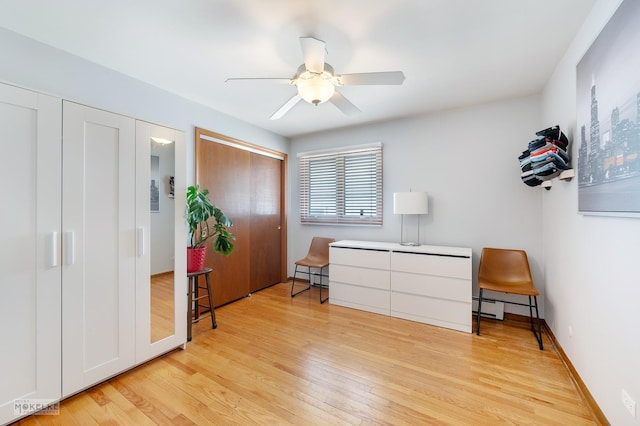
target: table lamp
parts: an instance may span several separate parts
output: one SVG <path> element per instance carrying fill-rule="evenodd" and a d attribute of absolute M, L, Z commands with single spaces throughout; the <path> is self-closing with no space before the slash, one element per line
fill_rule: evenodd
<path fill-rule="evenodd" d="M 396 192 L 394 195 L 394 200 L 393 204 L 394 208 L 394 214 L 401 214 L 401 238 L 400 244 L 407 246 L 420 246 L 420 217 L 418 217 L 418 237 L 417 242 L 404 242 L 404 215 L 410 214 L 415 215 L 419 215 L 428 214 L 428 192 Z"/>

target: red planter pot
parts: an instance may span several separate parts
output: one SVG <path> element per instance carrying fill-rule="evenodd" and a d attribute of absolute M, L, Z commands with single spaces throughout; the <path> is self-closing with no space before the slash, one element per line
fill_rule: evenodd
<path fill-rule="evenodd" d="M 205 261 L 207 247 L 197 248 L 193 248 L 187 247 L 187 273 L 197 272 L 203 269 Z"/>

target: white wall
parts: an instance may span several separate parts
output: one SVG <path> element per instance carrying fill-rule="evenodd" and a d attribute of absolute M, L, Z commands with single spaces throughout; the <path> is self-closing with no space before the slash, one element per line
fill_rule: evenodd
<path fill-rule="evenodd" d="M 432 245 L 472 247 L 474 255 L 474 276 L 476 272 L 481 247 L 489 246 L 526 249 L 530 257 L 532 271 L 541 292 L 545 290 L 542 278 L 541 188 L 530 188 L 521 182 L 518 157 L 540 128 L 539 100 L 536 96 L 512 100 L 449 111 L 413 118 L 300 137 L 292 140 L 290 155 L 291 207 L 289 219 L 289 275 L 293 274 L 293 262 L 306 254 L 311 238 L 316 235 L 342 239 L 355 239 L 399 242 L 400 238 L 400 217 L 392 213 L 393 192 L 413 190 L 429 192 L 429 213 L 421 222 L 421 242 Z M 298 174 L 297 153 L 324 148 L 362 144 L 383 141 L 383 169 L 384 227 L 366 227 L 311 225 L 301 225 L 299 218 Z M 416 226 L 408 227 L 405 220 L 406 236 L 416 236 Z M 511 312 L 520 312 L 518 308 L 510 307 Z"/>
<path fill-rule="evenodd" d="M 60 97 L 80 103 L 154 123 L 185 131 L 187 144 L 187 183 L 194 182 L 194 149 L 195 127 L 202 127 L 241 140 L 283 152 L 288 152 L 289 144 L 288 139 L 252 125 L 197 103 L 185 99 L 142 82 L 0 27 L 0 81 Z M 185 62 L 183 78 L 187 78 L 190 65 Z M 166 62 L 172 59 L 164 58 Z"/>
<path fill-rule="evenodd" d="M 640 406 L 635 422 L 621 403 L 621 388 L 625 389 L 640 404 L 640 273 L 640 219 L 587 216 L 577 214 L 577 183 L 575 179 L 571 183 L 556 183 L 552 190 L 543 195 L 544 262 L 547 287 L 545 305 L 546 320 L 576 369 L 610 422 L 615 425 L 640 424 Z M 559 124 L 574 136 L 579 135 L 576 126 L 576 65 L 618 6 L 621 0 L 599 0 L 557 68 L 542 96 L 542 122 Z M 577 156 L 577 144 L 573 145 L 573 157 Z M 569 326 L 574 332 L 569 336 Z"/>

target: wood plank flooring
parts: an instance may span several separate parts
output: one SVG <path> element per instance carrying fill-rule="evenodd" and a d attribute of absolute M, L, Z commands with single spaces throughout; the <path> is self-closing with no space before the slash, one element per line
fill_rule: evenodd
<path fill-rule="evenodd" d="M 428 425 L 436 424 L 465 425 L 583 425 L 598 424 L 575 387 L 552 344 L 545 335 L 545 351 L 540 351 L 528 325 L 521 322 L 482 320 L 482 336 L 469 334 L 325 304 L 318 304 L 317 288 L 290 299 L 290 284 L 279 284 L 216 310 L 218 328 L 213 330 L 208 319 L 194 325 L 193 338 L 185 350 L 176 350 L 64 401 L 58 416 L 32 416 L 21 421 L 21 425 L 171 424 L 176 425 Z"/>
<path fill-rule="evenodd" d="M 150 277 L 151 327 L 151 342 L 159 341 L 163 338 L 174 334 L 174 276 L 173 271 L 155 275 Z"/>

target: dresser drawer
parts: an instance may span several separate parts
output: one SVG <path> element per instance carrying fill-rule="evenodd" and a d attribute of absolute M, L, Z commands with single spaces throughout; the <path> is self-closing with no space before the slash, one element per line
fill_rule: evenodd
<path fill-rule="evenodd" d="M 336 282 L 332 280 L 329 286 L 329 290 L 330 304 L 340 305 L 387 315 L 390 313 L 390 306 L 389 291 L 379 289 L 363 287 Z"/>
<path fill-rule="evenodd" d="M 418 274 L 435 275 L 439 276 L 459 278 L 468 280 L 472 277 L 471 266 L 471 258 L 467 258 L 415 253 L 393 252 L 391 256 L 390 266 L 392 271 L 408 272 Z"/>
<path fill-rule="evenodd" d="M 391 292 L 391 315 L 413 320 L 441 326 L 447 326 L 469 332 L 471 327 L 472 311 L 471 300 L 469 303 L 424 297 L 394 292 Z M 461 327 L 451 327 L 456 324 L 463 326 Z"/>
<path fill-rule="evenodd" d="M 347 265 L 357 267 L 375 269 L 389 269 L 390 261 L 390 252 L 388 251 L 366 250 L 334 247 L 330 247 L 330 264 L 336 264 Z"/>
<path fill-rule="evenodd" d="M 330 280 L 343 283 L 357 285 L 363 287 L 376 288 L 386 290 L 390 290 L 390 273 L 388 270 L 368 269 L 342 265 L 338 264 L 331 264 L 330 271 Z"/>
<path fill-rule="evenodd" d="M 472 299 L 472 288 L 470 279 L 463 279 L 437 276 L 421 275 L 410 273 L 391 271 L 392 291 L 436 298 L 461 301 L 470 303 Z"/>

